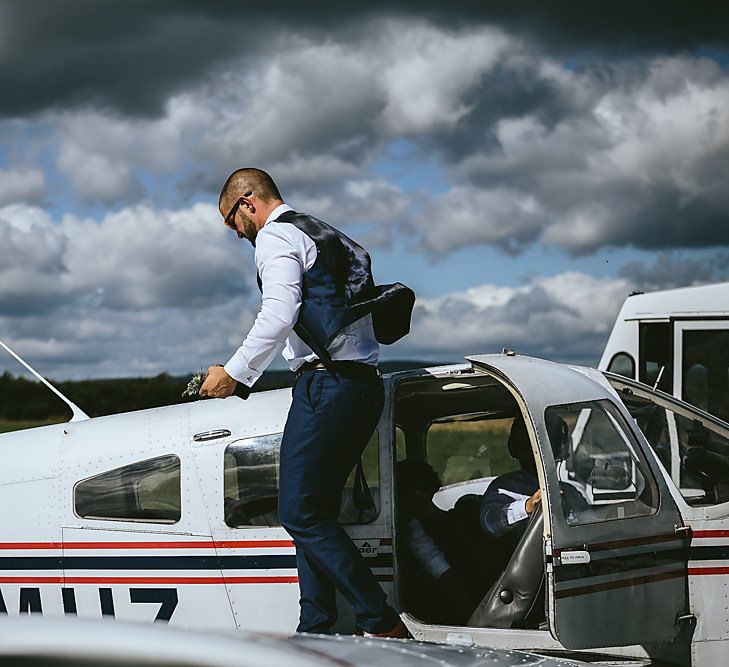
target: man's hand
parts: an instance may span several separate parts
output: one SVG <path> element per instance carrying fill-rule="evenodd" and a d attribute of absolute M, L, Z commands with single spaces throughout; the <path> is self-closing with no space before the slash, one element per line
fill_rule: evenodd
<path fill-rule="evenodd" d="M 232 395 L 237 385 L 237 381 L 230 376 L 222 366 L 210 366 L 208 370 L 206 378 L 199 391 L 200 397 L 225 398 Z"/>
<path fill-rule="evenodd" d="M 541 503 L 541 490 L 537 490 L 525 503 L 525 509 L 528 515 L 532 514 L 536 508 L 537 504 Z"/>

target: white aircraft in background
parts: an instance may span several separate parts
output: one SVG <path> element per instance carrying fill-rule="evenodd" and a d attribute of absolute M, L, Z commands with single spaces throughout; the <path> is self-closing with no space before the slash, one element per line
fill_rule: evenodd
<path fill-rule="evenodd" d="M 671 396 L 619 375 L 505 353 L 470 357 L 465 364 L 399 372 L 385 376 L 386 402 L 379 425 L 346 489 L 340 517 L 416 640 L 520 650 L 597 660 L 595 652 L 646 665 L 657 661 L 702 667 L 726 664 L 729 642 L 725 589 L 729 588 L 729 424 Z M 293 633 L 299 612 L 294 545 L 277 520 L 276 504 L 279 444 L 290 400 L 289 389 L 255 393 L 246 401 L 233 397 L 89 419 L 75 405 L 72 422 L 0 435 L 0 523 L 0 614 L 35 614 L 165 622 L 174 626 Z M 503 572 L 489 572 L 489 561 L 480 566 L 495 582 L 484 594 L 477 625 L 442 625 L 413 615 L 401 584 L 409 573 L 400 568 L 393 464 L 405 456 L 429 461 L 445 481 L 435 500 L 442 509 L 458 511 L 503 471 L 509 426 L 515 418 L 524 418 L 537 464 L 543 511 L 536 512 Z M 338 630 L 350 633 L 353 623 L 347 603 L 342 603 Z M 580 507 L 569 506 L 564 485 L 571 485 L 582 499 Z M 463 534 L 475 544 L 480 534 L 477 516 Z"/>
<path fill-rule="evenodd" d="M 729 282 L 695 287 L 681 288 L 628 296 L 617 317 L 598 367 L 637 380 L 673 395 L 729 422 Z"/>

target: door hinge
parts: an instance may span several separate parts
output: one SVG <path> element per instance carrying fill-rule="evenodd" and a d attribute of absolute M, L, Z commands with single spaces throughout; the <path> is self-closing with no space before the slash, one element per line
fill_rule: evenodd
<path fill-rule="evenodd" d="M 552 542 L 551 538 L 545 538 L 544 543 L 544 549 L 546 569 L 547 574 L 551 574 L 553 572 L 554 562 L 553 555 Z"/>

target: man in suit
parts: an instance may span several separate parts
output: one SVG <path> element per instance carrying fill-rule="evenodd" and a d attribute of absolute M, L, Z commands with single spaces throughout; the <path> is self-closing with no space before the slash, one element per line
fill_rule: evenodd
<path fill-rule="evenodd" d="M 528 519 L 541 501 L 541 496 L 535 461 L 525 423 L 521 416 L 517 415 L 512 424 L 508 442 L 508 449 L 511 456 L 519 461 L 520 469 L 503 474 L 492 481 L 482 498 L 480 516 L 483 530 L 492 537 L 500 537 L 508 535 L 514 538 L 514 546 L 524 532 Z"/>
<path fill-rule="evenodd" d="M 238 169 L 227 180 L 220 195 L 219 210 L 227 226 L 254 245 L 259 287 L 263 296 L 261 310 L 242 345 L 223 367 L 211 367 L 199 394 L 223 399 L 234 392 L 248 392 L 282 344 L 284 357 L 296 375 L 292 403 L 283 434 L 280 457 L 279 518 L 295 542 L 301 594 L 299 632 L 329 632 L 337 616 L 335 589 L 351 603 L 356 619 L 356 632 L 374 636 L 406 637 L 407 631 L 360 553 L 337 521 L 343 488 L 378 422 L 384 401 L 382 380 L 378 370 L 379 342 L 390 343 L 407 333 L 415 294 L 403 285 L 374 286 L 368 253 L 338 230 L 285 204 L 271 176 L 256 168 Z"/>

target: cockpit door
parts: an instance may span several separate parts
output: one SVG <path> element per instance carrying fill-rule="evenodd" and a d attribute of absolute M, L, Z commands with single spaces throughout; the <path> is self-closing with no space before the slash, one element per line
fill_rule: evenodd
<path fill-rule="evenodd" d="M 687 562 L 689 537 L 654 456 L 643 453 L 640 432 L 623 405 L 615 397 L 596 372 L 526 358 L 495 355 L 471 358 L 473 364 L 502 380 L 511 389 L 531 421 L 541 462 L 541 480 L 545 518 L 545 563 L 547 574 L 547 611 L 551 634 L 566 648 L 593 648 L 669 641 L 677 635 L 681 618 L 687 610 Z"/>

